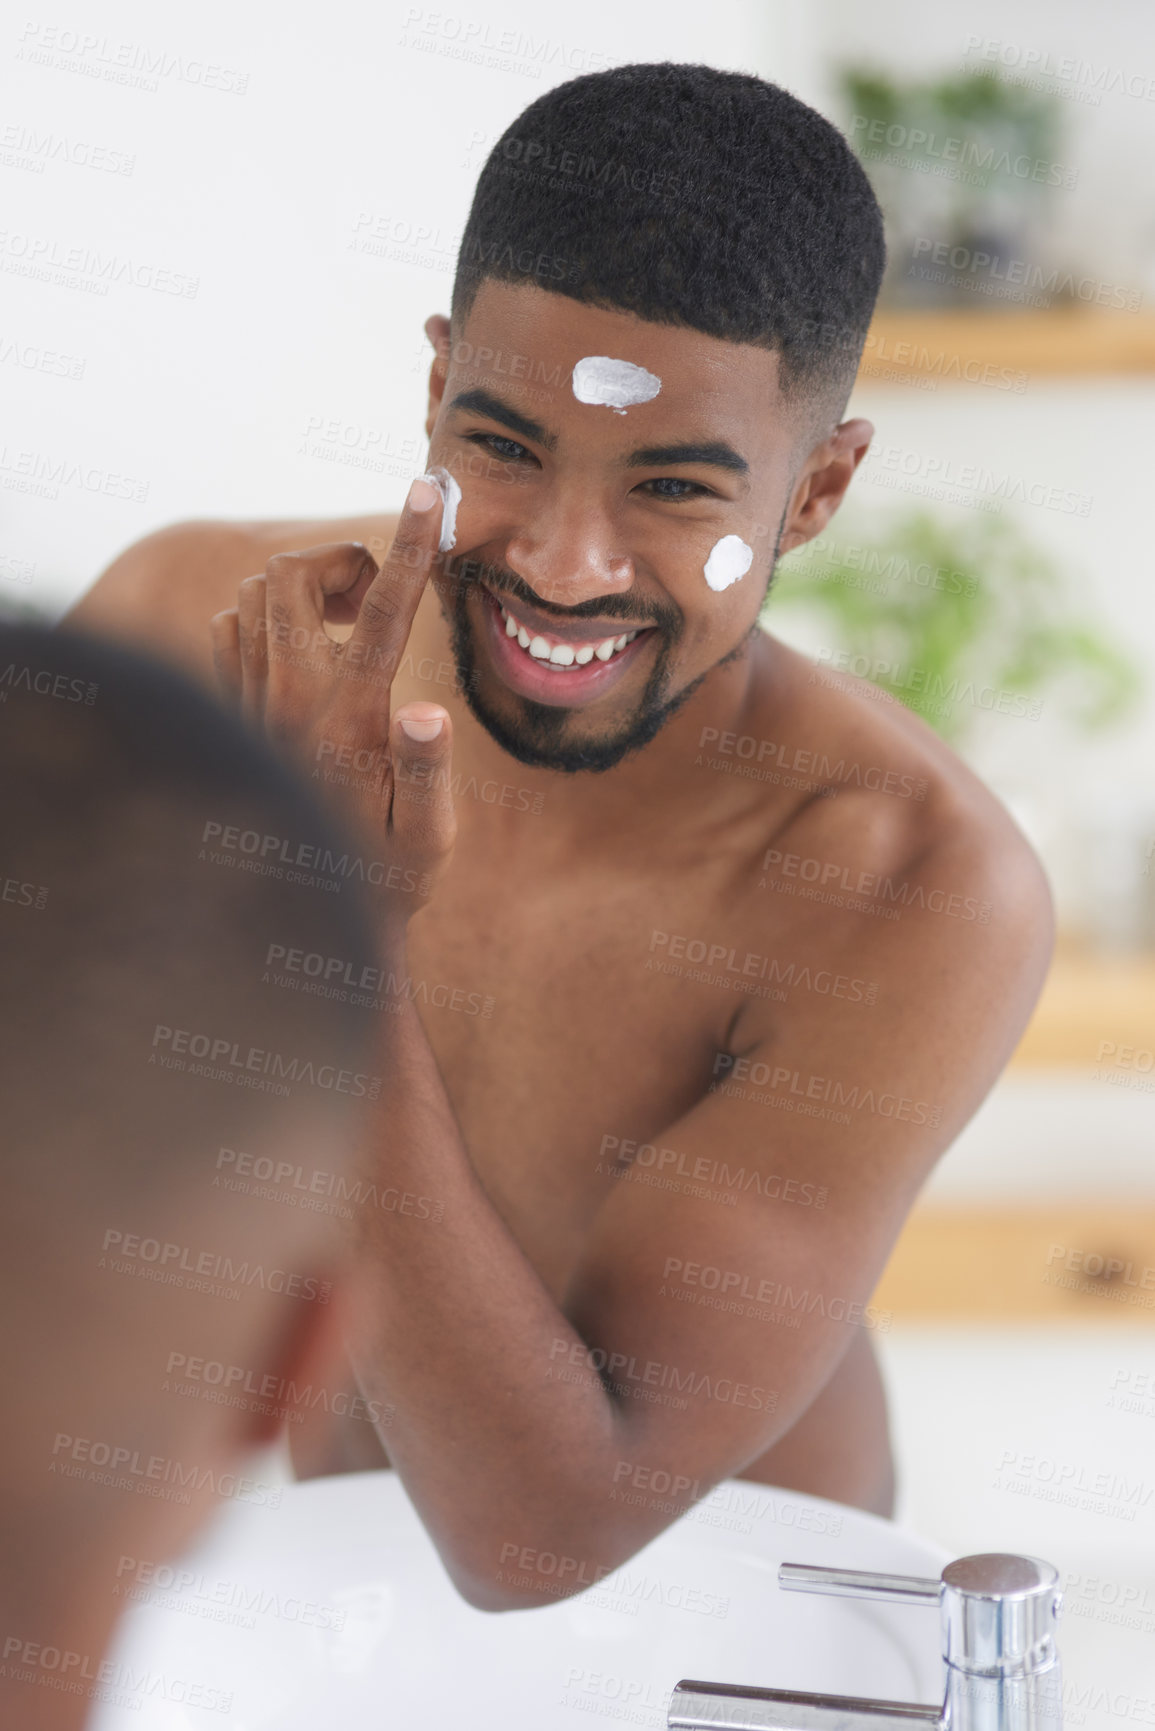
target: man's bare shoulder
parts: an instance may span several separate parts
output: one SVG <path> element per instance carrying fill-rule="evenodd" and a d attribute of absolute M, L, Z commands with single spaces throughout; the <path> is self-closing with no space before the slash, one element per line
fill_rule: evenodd
<path fill-rule="evenodd" d="M 61 623 L 125 640 L 176 662 L 193 675 L 213 681 L 208 625 L 214 614 L 235 604 L 238 586 L 247 576 L 261 572 L 273 555 L 331 542 L 360 541 L 380 561 L 389 545 L 396 523 L 395 517 L 376 514 L 336 519 L 290 519 L 266 521 L 201 520 L 176 523 L 143 537 L 120 554 L 65 616 Z"/>
<path fill-rule="evenodd" d="M 747 921 L 764 922 L 774 908 L 815 952 L 856 957 L 874 970 L 870 977 L 908 981 L 958 970 L 998 996 L 990 1014 L 1006 1014 L 1006 1038 L 1014 1043 L 1045 976 L 1054 940 L 1050 888 L 1038 856 L 1005 807 L 933 730 L 903 705 L 853 676 L 815 677 L 815 664 L 771 638 L 751 733 L 774 730 L 788 748 L 776 760 L 778 774 L 793 776 L 797 797 L 784 820 L 772 826 L 758 863 L 758 898 L 747 906 Z"/>

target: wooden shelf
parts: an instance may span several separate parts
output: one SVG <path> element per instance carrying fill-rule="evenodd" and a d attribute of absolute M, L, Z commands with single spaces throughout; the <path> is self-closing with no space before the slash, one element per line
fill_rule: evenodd
<path fill-rule="evenodd" d="M 1033 377 L 1096 377 L 1155 373 L 1155 312 L 1067 309 L 1039 311 L 880 311 L 871 326 L 858 377 L 859 384 L 904 382 L 925 376 L 945 385 L 983 382 L 1012 394 L 1004 373 Z"/>
<path fill-rule="evenodd" d="M 905 1226 L 871 1302 L 901 1322 L 1011 1324 L 1018 1322 L 1141 1327 L 1149 1336 L 1155 1321 L 1155 1208 L 1146 1202 L 1108 1206 L 1075 1205 L 1008 1208 L 916 1207 Z"/>
<path fill-rule="evenodd" d="M 1120 1076 L 1134 1074 L 1138 1081 L 1147 1073 L 1155 1082 L 1155 1065 L 1146 1073 L 1141 1066 L 1153 1060 L 1139 1055 L 1155 1053 L 1155 955 L 1139 954 L 1108 958 L 1082 952 L 1073 947 L 1059 947 L 1033 1016 L 1010 1063 L 1016 1068 L 1065 1067 L 1094 1068 L 1102 1064 L 1119 1069 Z M 1121 1067 L 1113 1053 L 1100 1058 L 1100 1046 L 1106 1041 L 1135 1048 L 1135 1056 Z"/>

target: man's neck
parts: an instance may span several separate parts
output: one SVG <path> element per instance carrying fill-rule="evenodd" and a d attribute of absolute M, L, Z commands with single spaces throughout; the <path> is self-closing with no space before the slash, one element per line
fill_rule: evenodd
<path fill-rule="evenodd" d="M 749 731 L 745 723 L 755 702 L 763 703 L 773 682 L 773 661 L 782 648 L 759 629 L 733 658 L 714 668 L 652 740 L 606 772 L 561 772 L 523 765 L 497 743 L 461 697 L 450 701 L 454 722 L 453 760 L 455 780 L 516 785 L 519 792 L 542 795 L 542 811 L 549 815 L 544 829 L 579 827 L 588 835 L 590 823 L 611 829 L 618 842 L 633 829 L 652 833 L 658 813 L 663 827 L 702 823 L 704 799 L 722 806 L 742 795 L 740 786 L 727 777 L 709 777 L 705 783 L 694 767 L 701 760 L 703 735 L 713 738 Z M 427 655 L 438 665 L 451 659 L 449 630 L 431 593 L 426 596 L 418 613 L 411 642 L 415 663 Z M 440 702 L 449 697 L 449 690 L 435 694 Z"/>

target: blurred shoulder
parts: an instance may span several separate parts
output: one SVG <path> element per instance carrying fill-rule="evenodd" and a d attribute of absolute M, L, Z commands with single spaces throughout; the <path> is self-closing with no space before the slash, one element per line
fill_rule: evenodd
<path fill-rule="evenodd" d="M 232 520 L 208 519 L 179 522 L 148 533 L 119 554 L 60 622 L 65 625 L 120 639 L 174 661 L 200 678 L 214 681 L 208 627 L 212 615 L 235 604 L 238 586 L 247 576 L 259 573 L 274 554 L 337 541 L 362 541 L 379 561 L 391 539 L 395 519 L 378 514 L 338 519 Z"/>

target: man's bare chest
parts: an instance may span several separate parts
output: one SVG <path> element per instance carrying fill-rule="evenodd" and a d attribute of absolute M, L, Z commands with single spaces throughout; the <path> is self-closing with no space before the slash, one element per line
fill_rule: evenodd
<path fill-rule="evenodd" d="M 789 923 L 776 904 L 768 907 L 760 930 L 751 929 L 760 901 L 725 907 L 721 894 L 729 875 L 704 870 L 696 883 L 619 874 L 613 885 L 580 875 L 546 889 L 511 875 L 502 881 L 456 868 L 430 907 L 411 927 L 405 990 L 415 998 L 473 1163 L 492 1201 L 555 1296 L 561 1297 L 589 1227 L 617 1183 L 655 1181 L 677 1167 L 669 1131 L 708 1093 L 742 1018 L 753 1004 L 789 1015 L 790 987 L 775 983 L 791 969 Z"/>

